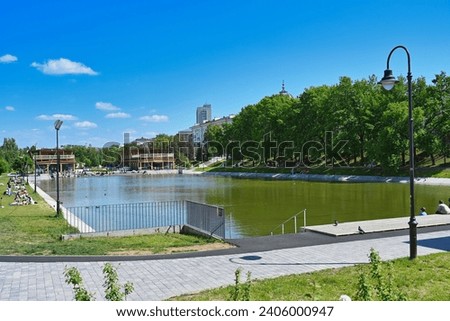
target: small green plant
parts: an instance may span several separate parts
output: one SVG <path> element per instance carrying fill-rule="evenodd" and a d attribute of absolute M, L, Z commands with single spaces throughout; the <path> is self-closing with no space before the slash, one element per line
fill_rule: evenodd
<path fill-rule="evenodd" d="M 91 293 L 84 288 L 83 284 L 83 280 L 81 275 L 77 268 L 73 267 L 69 268 L 66 268 L 65 272 L 64 273 L 66 279 L 66 283 L 72 286 L 74 293 L 74 299 L 77 301 L 93 301 L 95 300 L 94 295 L 95 294 Z"/>
<path fill-rule="evenodd" d="M 372 299 L 372 290 L 371 286 L 368 281 L 366 274 L 360 268 L 359 272 L 358 277 L 357 291 L 356 296 L 358 300 L 367 301 L 371 301 Z"/>
<path fill-rule="evenodd" d="M 121 301 L 125 300 L 127 296 L 133 292 L 134 288 L 132 283 L 126 281 L 122 292 L 122 287 L 119 283 L 119 277 L 116 269 L 111 263 L 106 263 L 103 268 L 103 273 L 105 281 L 103 285 L 105 289 L 105 299 L 109 301 Z M 94 301 L 95 299 L 94 294 L 85 289 L 83 285 L 83 280 L 81 275 L 77 268 L 73 267 L 69 268 L 66 268 L 64 274 L 66 278 L 66 283 L 73 286 L 74 296 L 75 301 Z"/>
<path fill-rule="evenodd" d="M 103 272 L 105 280 L 103 285 L 105 288 L 105 298 L 109 301 L 121 301 L 126 300 L 126 297 L 133 292 L 134 288 L 132 283 L 126 282 L 123 287 L 123 292 L 119 283 L 118 273 L 115 268 L 110 263 L 106 263 L 103 268 Z"/>
<path fill-rule="evenodd" d="M 402 301 L 406 300 L 406 296 L 398 289 L 396 287 L 393 280 L 393 268 L 392 263 L 383 263 L 379 254 L 372 248 L 368 256 L 369 258 L 370 267 L 369 276 L 364 273 L 363 269 L 359 270 L 357 289 L 356 296 L 357 300 L 368 301 L 374 300 L 381 301 Z"/>
<path fill-rule="evenodd" d="M 241 283 L 241 278 L 242 270 L 243 269 L 239 268 L 235 271 L 235 281 L 233 286 L 231 287 L 230 292 L 229 300 L 232 301 L 250 301 L 251 283 L 252 285 L 251 277 L 251 273 L 249 270 L 247 273 L 247 278 L 245 283 Z"/>

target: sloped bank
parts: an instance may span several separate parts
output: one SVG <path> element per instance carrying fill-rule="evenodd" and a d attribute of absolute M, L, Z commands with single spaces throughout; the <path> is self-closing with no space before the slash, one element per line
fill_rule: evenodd
<path fill-rule="evenodd" d="M 342 175 L 331 175 L 309 174 L 294 174 L 272 173 L 262 173 L 240 172 L 204 172 L 203 175 L 210 176 L 218 176 L 238 178 L 249 179 L 281 180 L 295 180 L 317 182 L 334 182 L 357 183 L 409 183 L 409 177 L 395 177 L 373 176 Z M 415 184 L 435 185 L 450 186 L 450 178 L 421 178 L 419 177 L 415 179 Z"/>

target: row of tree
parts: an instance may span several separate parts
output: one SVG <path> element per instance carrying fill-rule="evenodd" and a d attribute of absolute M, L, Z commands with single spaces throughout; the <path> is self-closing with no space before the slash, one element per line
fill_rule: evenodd
<path fill-rule="evenodd" d="M 342 77 L 338 84 L 306 88 L 297 98 L 283 93 L 264 98 L 256 104 L 245 106 L 235 117 L 232 124 L 225 124 L 221 126 L 209 126 L 206 131 L 204 145 L 196 147 L 181 141 L 179 137 L 162 134 L 153 139 L 156 144 L 168 143 L 179 161 L 185 163 L 194 157 L 201 161 L 210 156 L 226 155 L 233 164 L 237 162 L 244 166 L 257 166 L 262 164 L 272 166 L 334 166 L 341 165 L 364 166 L 380 165 L 385 170 L 396 170 L 408 162 L 408 132 L 408 100 L 406 78 L 400 78 L 398 84 L 390 91 L 386 91 L 378 84 L 375 75 L 365 79 L 354 81 L 348 77 Z M 437 159 L 443 157 L 445 162 L 450 153 L 450 77 L 441 71 L 428 85 L 424 77 L 413 79 L 413 96 L 416 156 L 427 157 L 434 166 Z M 64 146 L 74 151 L 77 161 L 87 167 L 108 166 L 120 166 L 123 162 L 124 147 L 119 144 L 111 144 L 102 148 L 87 146 Z M 0 172 L 15 171 L 23 171 L 33 166 L 29 151 L 36 147 L 19 149 L 13 138 L 5 138 L 0 150 Z"/>
<path fill-rule="evenodd" d="M 235 117 L 231 125 L 208 127 L 205 137 L 205 149 L 211 153 L 232 155 L 234 159 L 251 160 L 250 164 L 263 162 L 280 166 L 292 163 L 305 166 L 328 165 L 380 165 L 385 170 L 396 170 L 409 160 L 408 149 L 409 134 L 408 127 L 408 90 L 405 78 L 400 78 L 398 84 L 392 90 L 387 91 L 377 84 L 376 76 L 366 79 L 353 81 L 348 77 L 342 77 L 338 84 L 330 86 L 326 85 L 308 88 L 297 97 L 279 94 L 264 98 L 256 104 L 247 106 Z M 423 77 L 417 78 L 413 81 L 413 107 L 416 155 L 429 157 L 433 166 L 438 157 L 448 157 L 450 150 L 450 77 L 441 71 L 428 85 Z"/>
<path fill-rule="evenodd" d="M 32 168 L 33 163 L 28 153 L 29 148 L 21 149 L 20 150 L 14 138 L 4 138 L 3 144 L 0 148 L 0 174 L 12 171 L 23 173 Z"/>

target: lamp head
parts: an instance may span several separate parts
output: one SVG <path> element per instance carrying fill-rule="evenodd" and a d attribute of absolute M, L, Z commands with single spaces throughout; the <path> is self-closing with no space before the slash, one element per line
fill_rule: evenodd
<path fill-rule="evenodd" d="M 63 123 L 64 122 L 60 120 L 56 120 L 54 124 L 55 129 L 58 130 L 60 129 Z"/>
<path fill-rule="evenodd" d="M 398 83 L 398 80 L 393 76 L 392 71 L 393 70 L 387 69 L 384 72 L 384 76 L 378 84 L 380 84 L 387 90 L 391 90 L 396 83 Z"/>

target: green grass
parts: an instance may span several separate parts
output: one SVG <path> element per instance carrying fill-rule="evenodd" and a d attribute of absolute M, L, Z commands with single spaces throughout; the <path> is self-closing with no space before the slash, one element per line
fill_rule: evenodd
<path fill-rule="evenodd" d="M 356 266 L 336 269 L 331 269 L 310 273 L 287 276 L 264 280 L 256 280 L 252 283 L 250 297 L 251 301 L 317 301 L 336 301 L 343 293 L 355 299 L 359 270 L 368 271 L 369 265 Z M 440 253 L 419 257 L 412 261 L 406 258 L 392 261 L 394 282 L 398 289 L 406 295 L 408 301 L 450 301 L 450 253 Z M 219 301 L 228 300 L 232 286 L 228 286 L 198 293 L 172 298 L 172 300 L 180 300 Z M 243 274 L 248 273 L 245 268 Z"/>
<path fill-rule="evenodd" d="M 126 237 L 110 237 L 84 238 L 67 241 L 60 241 L 61 235 L 75 232 L 73 228 L 69 227 L 63 218 L 55 217 L 55 212 L 38 194 L 34 194 L 32 190 L 28 189 L 29 193 L 38 204 L 33 205 L 19 206 L 8 206 L 14 199 L 14 195 L 10 196 L 3 195 L 8 179 L 7 175 L 0 175 L 0 182 L 0 191 L 2 199 L 0 209 L 0 255 L 104 255 L 112 253 L 133 253 L 137 252 L 154 253 L 160 253 L 172 248 L 201 245 L 218 241 L 212 239 L 188 235 L 173 234 L 161 235 L 163 234 Z"/>

